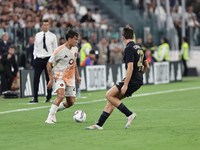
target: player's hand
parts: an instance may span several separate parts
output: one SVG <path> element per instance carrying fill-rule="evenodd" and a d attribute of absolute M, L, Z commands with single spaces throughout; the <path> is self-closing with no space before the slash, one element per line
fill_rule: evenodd
<path fill-rule="evenodd" d="M 125 94 L 127 90 L 127 86 L 123 85 L 123 87 L 121 89 L 121 94 L 124 95 Z"/>
<path fill-rule="evenodd" d="M 49 91 L 53 86 L 53 81 L 50 80 L 48 83 L 47 88 Z"/>
<path fill-rule="evenodd" d="M 76 81 L 79 83 L 80 86 L 81 80 L 80 76 L 79 78 L 78 76 Z"/>
<path fill-rule="evenodd" d="M 13 56 L 10 54 L 9 54 L 7 55 L 7 59 L 9 59 Z"/>

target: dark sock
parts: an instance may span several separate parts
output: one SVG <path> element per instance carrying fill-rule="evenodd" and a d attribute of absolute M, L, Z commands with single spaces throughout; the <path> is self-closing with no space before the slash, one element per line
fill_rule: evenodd
<path fill-rule="evenodd" d="M 128 117 L 129 116 L 133 113 L 122 103 L 117 107 L 117 108 Z"/>
<path fill-rule="evenodd" d="M 103 126 L 103 125 L 109 116 L 110 114 L 104 111 L 103 112 L 100 117 L 98 121 L 97 125 L 102 126 Z"/>

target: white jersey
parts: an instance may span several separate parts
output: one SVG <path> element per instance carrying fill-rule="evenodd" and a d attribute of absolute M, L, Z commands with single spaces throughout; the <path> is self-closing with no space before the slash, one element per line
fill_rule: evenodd
<path fill-rule="evenodd" d="M 73 47 L 69 50 L 65 45 L 64 43 L 63 45 L 59 46 L 52 55 L 49 60 L 49 62 L 54 64 L 53 71 L 53 75 L 55 80 L 59 79 L 63 79 L 65 82 L 67 86 L 75 86 L 75 75 L 76 59 L 78 54 L 78 50 L 77 47 Z"/>

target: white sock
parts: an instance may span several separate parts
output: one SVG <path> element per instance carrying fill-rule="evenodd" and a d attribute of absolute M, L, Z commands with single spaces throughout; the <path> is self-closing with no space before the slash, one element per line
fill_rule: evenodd
<path fill-rule="evenodd" d="M 52 120 L 57 111 L 58 107 L 59 106 L 57 106 L 53 104 L 52 104 L 49 114 L 47 120 Z"/>
<path fill-rule="evenodd" d="M 67 108 L 63 105 L 63 102 L 61 102 L 57 110 L 58 111 L 56 112 L 61 111 L 65 109 Z"/>

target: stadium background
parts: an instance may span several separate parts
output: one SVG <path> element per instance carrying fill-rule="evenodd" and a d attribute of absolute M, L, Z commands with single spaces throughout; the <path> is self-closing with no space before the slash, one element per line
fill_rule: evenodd
<path fill-rule="evenodd" d="M 123 116 L 116 110 L 105 126 L 105 131 L 101 132 L 85 132 L 83 127 L 93 124 L 101 112 L 105 104 L 105 100 L 104 96 L 106 91 L 99 88 L 92 92 L 82 91 L 81 97 L 76 100 L 76 106 L 58 114 L 58 118 L 61 122 L 54 127 L 43 124 L 50 106 L 43 103 L 44 96 L 39 97 L 40 103 L 31 105 L 27 104 L 30 98 L 6 99 L 0 96 L 0 117 L 2 121 L 0 124 L 0 149 L 8 150 L 13 149 L 53 149 L 57 148 L 82 149 L 120 149 L 124 148 L 131 149 L 200 149 L 199 140 L 199 123 L 198 119 L 199 113 L 199 103 L 200 47 L 200 26 L 197 24 L 190 26 L 183 21 L 180 35 L 189 37 L 190 55 L 190 60 L 188 61 L 189 71 L 189 76 L 199 76 L 197 77 L 179 77 L 177 82 L 173 82 L 169 83 L 172 78 L 171 67 L 171 63 L 175 62 L 174 80 L 177 80 L 177 70 L 179 62 L 179 35 L 177 30 L 173 24 L 171 12 L 178 6 L 180 8 L 179 15 L 184 17 L 184 7 L 186 14 L 188 6 L 199 6 L 193 11 L 198 10 L 195 14 L 198 22 L 200 18 L 199 10 L 200 2 L 197 0 L 108 0 L 62 0 L 60 7 L 63 6 L 63 11 L 58 12 L 58 1 L 52 0 L 12 0 L 8 1 L 0 0 L 0 14 L 0 37 L 4 32 L 8 32 L 9 36 L 9 42 L 15 46 L 17 61 L 20 71 L 29 73 L 31 79 L 32 74 L 31 57 L 28 47 L 35 34 L 40 31 L 40 22 L 45 13 L 51 23 L 50 31 L 54 32 L 59 40 L 65 33 L 68 29 L 72 28 L 81 34 L 82 37 L 87 36 L 91 42 L 93 34 L 97 35 L 96 43 L 99 43 L 102 37 L 106 37 L 108 43 L 113 37 L 118 37 L 120 43 L 123 44 L 121 37 L 122 28 L 128 24 L 133 25 L 136 38 L 141 38 L 144 44 L 147 40 L 147 34 L 151 33 L 157 49 L 160 44 L 160 39 L 164 37 L 168 38 L 170 45 L 170 59 L 168 77 L 168 81 L 166 84 L 154 85 L 149 78 L 150 70 L 145 76 L 146 84 L 150 81 L 150 85 L 144 85 L 134 96 L 123 102 L 131 106 L 131 110 L 138 112 L 139 116 L 128 131 L 123 130 L 125 121 Z M 92 11 L 97 7 L 103 21 L 102 26 L 82 26 L 80 22 L 82 16 L 86 14 L 89 7 Z M 109 82 L 116 82 L 120 76 L 123 77 L 123 65 L 106 65 L 106 69 L 105 88 L 109 88 Z M 86 123 L 81 124 L 76 124 L 72 119 L 73 113 L 79 109 L 84 110 L 87 115 Z M 58 17 L 64 15 L 71 7 L 75 8 L 75 12 L 71 15 L 74 20 L 63 20 Z M 26 88 L 28 83 L 32 83 L 32 79 L 28 82 L 22 80 L 26 78 L 27 74 L 21 80 L 21 88 Z M 13 19 L 16 14 L 18 17 L 18 27 L 12 25 Z M 40 89 L 40 95 L 45 95 L 45 82 L 42 83 L 43 93 Z M 86 70 L 91 67 L 79 67 L 80 75 L 82 70 Z M 114 77 L 109 76 L 110 70 L 113 70 Z M 161 68 L 160 76 L 166 75 Z M 116 71 L 120 67 L 120 75 L 118 76 Z M 85 79 L 89 76 L 84 71 Z M 26 92 L 30 94 L 30 89 Z M 163 66 L 161 61 L 160 65 Z"/>
<path fill-rule="evenodd" d="M 199 0 L 189 0 L 171 0 L 167 1 L 153 0 L 111 0 L 107 1 L 103 0 L 98 1 L 88 0 L 77 1 L 75 0 L 63 0 L 60 7 L 57 2 L 52 0 L 48 1 L 42 0 L 37 1 L 33 0 L 17 1 L 13 0 L 11 1 L 0 1 L 1 5 L 0 10 L 1 14 L 0 31 L 0 38 L 4 32 L 8 32 L 10 43 L 16 47 L 16 52 L 18 60 L 18 66 L 22 69 L 27 69 L 32 68 L 31 65 L 32 54 L 28 48 L 34 41 L 34 35 L 41 30 L 40 25 L 40 21 L 43 19 L 49 19 L 50 23 L 50 30 L 56 34 L 59 44 L 60 42 L 60 38 L 64 37 L 65 32 L 70 28 L 72 28 L 79 32 L 83 37 L 87 36 L 91 44 L 93 39 L 92 37 L 95 33 L 97 37 L 94 36 L 95 43 L 98 44 L 102 37 L 106 37 L 107 41 L 111 42 L 112 37 L 117 37 L 122 45 L 123 43 L 121 36 L 122 27 L 126 26 L 127 24 L 131 24 L 133 26 L 136 37 L 136 39 L 141 38 L 142 40 L 142 44 L 146 43 L 147 39 L 147 34 L 151 34 L 157 50 L 160 43 L 161 38 L 165 37 L 169 40 L 170 46 L 170 61 L 179 60 L 179 52 L 180 48 L 179 43 L 181 37 L 187 36 L 189 40 L 190 50 L 190 59 L 187 64 L 191 68 L 196 68 L 199 75 L 200 71 L 200 68 L 198 64 L 200 39 L 199 24 Z M 179 9 L 177 15 L 179 15 L 179 19 L 187 14 L 188 6 L 194 6 L 193 11 L 195 12 L 197 25 L 195 24 L 190 25 L 186 22 L 182 23 L 182 28 L 177 30 L 173 24 L 173 18 L 172 13 L 177 6 Z M 81 23 L 81 19 L 87 12 L 87 8 L 91 9 L 93 14 L 95 8 L 99 8 L 99 14 L 102 18 L 101 25 L 85 25 Z M 13 23 L 15 16 L 16 14 L 18 17 L 17 23 Z M 180 29 L 183 34 L 179 34 Z"/>

